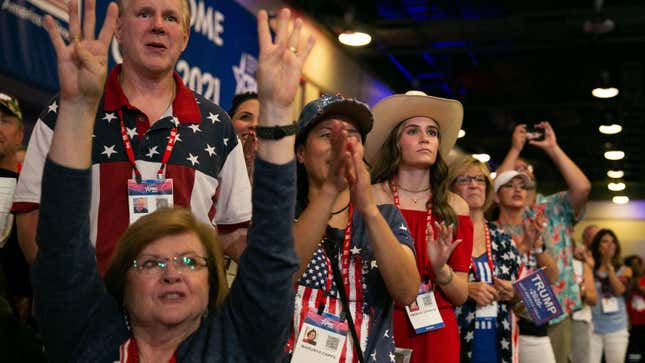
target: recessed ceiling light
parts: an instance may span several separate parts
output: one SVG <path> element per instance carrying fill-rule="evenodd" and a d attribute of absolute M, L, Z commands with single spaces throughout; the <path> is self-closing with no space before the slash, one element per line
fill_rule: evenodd
<path fill-rule="evenodd" d="M 619 94 L 619 90 L 615 87 L 603 88 L 597 87 L 599 88 L 594 88 L 592 91 L 592 95 L 597 98 L 612 98 L 618 95 Z"/>
<path fill-rule="evenodd" d="M 613 182 L 608 184 L 608 189 L 612 191 L 621 191 L 625 189 L 626 187 L 624 183 L 623 182 L 613 183 Z"/>
<path fill-rule="evenodd" d="M 483 163 L 488 162 L 490 159 L 490 155 L 488 154 L 483 153 L 481 154 L 472 154 L 472 157 L 478 160 Z"/>
<path fill-rule="evenodd" d="M 466 134 L 466 132 L 462 129 L 460 129 L 458 133 L 458 138 L 461 138 L 465 136 Z"/>
<path fill-rule="evenodd" d="M 620 170 L 611 170 L 607 171 L 607 177 L 617 179 L 625 177 L 624 176 L 624 171 Z"/>
<path fill-rule="evenodd" d="M 629 202 L 629 198 L 626 196 L 622 195 L 620 196 L 615 196 L 612 198 L 612 202 L 616 204 L 625 204 Z"/>
<path fill-rule="evenodd" d="M 609 125 L 603 125 L 599 126 L 599 132 L 605 134 L 616 134 L 621 132 L 622 130 L 622 126 L 617 124 L 613 124 Z"/>
<path fill-rule="evenodd" d="M 370 43 L 372 38 L 369 34 L 362 32 L 347 31 L 341 34 L 337 37 L 342 44 L 355 47 L 364 46 Z"/>
<path fill-rule="evenodd" d="M 609 160 L 620 160 L 624 158 L 625 154 L 623 151 L 617 150 L 611 150 L 604 153 L 604 157 Z"/>

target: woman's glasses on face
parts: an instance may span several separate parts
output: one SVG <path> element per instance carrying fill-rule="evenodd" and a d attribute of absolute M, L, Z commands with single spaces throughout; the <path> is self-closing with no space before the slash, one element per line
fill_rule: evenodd
<path fill-rule="evenodd" d="M 186 254 L 172 257 L 163 257 L 148 255 L 141 256 L 140 258 L 133 260 L 131 267 L 136 270 L 142 273 L 153 274 L 157 274 L 166 270 L 170 261 L 174 263 L 174 268 L 181 272 L 191 272 L 203 269 L 203 268 L 207 267 L 207 258 L 193 254 Z"/>
<path fill-rule="evenodd" d="M 485 184 L 486 178 L 484 175 L 477 175 L 473 176 L 461 175 L 462 176 L 457 176 L 455 179 L 455 183 L 459 185 L 466 185 L 470 184 L 471 181 L 473 181 L 477 184 Z"/>

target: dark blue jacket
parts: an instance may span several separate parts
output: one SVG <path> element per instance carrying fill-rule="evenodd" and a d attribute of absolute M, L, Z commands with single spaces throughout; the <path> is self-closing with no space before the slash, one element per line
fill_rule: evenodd
<path fill-rule="evenodd" d="M 47 159 L 44 170 L 39 222 L 37 234 L 39 252 L 32 270 L 32 279 L 35 292 L 36 311 L 49 359 L 53 362 L 100 362 L 113 363 L 119 359 L 119 348 L 130 336 L 123 319 L 123 308 L 107 291 L 99 273 L 89 235 L 90 188 L 91 170 L 77 170 L 63 167 Z M 287 340 L 294 299 L 292 274 L 297 270 L 298 260 L 294 250 L 292 226 L 295 197 L 295 161 L 282 165 L 275 165 L 256 159 L 253 194 L 253 217 L 248 236 L 248 246 L 241 258 L 237 277 L 223 305 L 216 311 L 211 311 L 197 331 L 180 344 L 176 353 L 179 362 L 272 362 L 279 356 Z"/>

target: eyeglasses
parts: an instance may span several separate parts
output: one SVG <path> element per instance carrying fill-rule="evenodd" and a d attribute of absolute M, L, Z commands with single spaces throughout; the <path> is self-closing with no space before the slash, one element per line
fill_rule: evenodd
<path fill-rule="evenodd" d="M 145 255 L 137 259 L 133 260 L 131 267 L 136 270 L 142 273 L 151 274 L 161 273 L 167 269 L 169 260 L 172 260 L 176 269 L 181 273 L 197 271 L 207 267 L 207 258 L 193 254 L 188 254 L 171 257 L 162 257 L 149 255 Z"/>
<path fill-rule="evenodd" d="M 477 184 L 485 184 L 487 178 L 483 175 L 477 175 L 473 176 L 461 175 L 462 176 L 457 176 L 455 179 L 455 183 L 461 185 L 466 185 L 470 184 L 471 181 L 473 181 Z"/>

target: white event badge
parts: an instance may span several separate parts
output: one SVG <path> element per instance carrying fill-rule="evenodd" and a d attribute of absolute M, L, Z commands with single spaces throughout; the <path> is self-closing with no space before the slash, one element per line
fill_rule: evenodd
<path fill-rule="evenodd" d="M 168 207 L 173 207 L 173 180 L 171 178 L 160 180 L 143 180 L 140 184 L 133 179 L 128 180 L 128 202 L 129 218 L 130 224 L 134 223 L 140 218 L 161 208 Z"/>
<path fill-rule="evenodd" d="M 419 292 L 414 302 L 406 307 L 406 311 L 409 319 L 415 331 L 417 335 L 429 331 L 443 328 L 445 325 L 440 314 L 434 294 L 433 289 L 427 284 L 422 283 L 419 288 Z"/>
<path fill-rule="evenodd" d="M 614 313 L 619 311 L 619 307 L 618 300 L 616 297 L 612 296 L 604 296 L 601 300 L 602 312 L 606 314 Z"/>
<path fill-rule="evenodd" d="M 295 346 L 292 358 L 290 363 L 308 363 L 312 362 L 321 363 L 339 363 L 347 336 L 348 327 L 346 322 L 341 322 L 336 316 L 326 313 L 322 315 L 309 311 L 299 333 Z"/>
<path fill-rule="evenodd" d="M 634 310 L 640 312 L 645 310 L 645 300 L 641 295 L 635 294 L 632 297 L 631 301 L 631 305 Z"/>
<path fill-rule="evenodd" d="M 484 306 L 478 306 L 476 309 L 476 318 L 482 318 L 486 319 L 495 318 L 497 317 L 498 308 L 498 304 L 497 301 L 493 301 L 492 303 Z"/>

